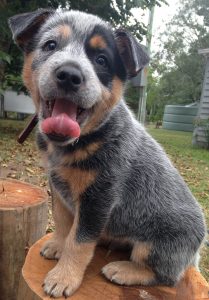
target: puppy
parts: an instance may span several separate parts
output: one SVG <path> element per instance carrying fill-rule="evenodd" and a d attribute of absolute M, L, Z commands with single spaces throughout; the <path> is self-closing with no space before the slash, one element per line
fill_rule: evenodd
<path fill-rule="evenodd" d="M 127 79 L 136 75 L 148 62 L 148 58 L 143 49 L 127 31 L 121 29 L 115 31 L 105 22 L 93 15 L 75 11 L 57 11 L 40 9 L 34 12 L 22 14 L 12 17 L 9 22 L 15 41 L 24 52 L 23 80 L 35 103 L 39 119 L 39 130 L 37 142 L 47 161 L 49 179 L 53 195 L 53 210 L 56 230 L 52 239 L 44 245 L 41 254 L 47 259 L 59 259 L 57 265 L 47 275 L 44 282 L 44 291 L 49 295 L 55 297 L 72 295 L 80 285 L 86 269 L 94 254 L 95 247 L 102 237 L 114 240 L 128 241 L 132 248 L 130 261 L 118 261 L 110 263 L 102 269 L 103 274 L 110 280 L 123 285 L 175 285 L 189 266 L 198 264 L 198 252 L 205 235 L 205 225 L 202 211 L 183 180 L 162 149 L 133 117 L 123 99 L 124 86 Z"/>

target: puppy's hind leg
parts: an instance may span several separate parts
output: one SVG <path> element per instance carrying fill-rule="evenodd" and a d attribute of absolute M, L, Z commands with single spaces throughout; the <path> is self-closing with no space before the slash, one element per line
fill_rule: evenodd
<path fill-rule="evenodd" d="M 134 244 L 131 256 L 131 261 L 120 261 L 112 262 L 103 267 L 102 271 L 106 278 L 118 284 L 123 285 L 137 285 L 135 284 L 144 285 L 153 285 L 156 281 L 154 272 L 146 266 L 146 261 L 151 249 L 151 245 L 145 242 L 139 242 Z"/>
<path fill-rule="evenodd" d="M 53 217 L 55 224 L 55 231 L 53 234 L 52 238 L 45 243 L 42 248 L 40 252 L 41 255 L 47 259 L 59 259 L 61 256 L 65 241 L 66 238 L 69 233 L 73 223 L 73 217 L 69 210 L 66 208 L 60 199 L 59 195 L 54 191 L 52 191 L 53 203 L 52 211 L 53 213 Z"/>

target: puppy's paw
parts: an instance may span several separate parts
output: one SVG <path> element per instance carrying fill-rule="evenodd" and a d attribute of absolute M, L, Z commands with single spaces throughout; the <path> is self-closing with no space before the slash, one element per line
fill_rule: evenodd
<path fill-rule="evenodd" d="M 59 265 L 59 262 L 55 267 L 55 268 L 50 271 L 45 278 L 43 286 L 45 293 L 51 297 L 60 297 L 64 296 L 66 298 L 73 294 L 79 287 L 82 281 L 82 277 L 81 275 L 80 277 L 78 273 L 71 273 L 70 269 L 68 269 L 64 267 Z"/>
<path fill-rule="evenodd" d="M 61 256 L 63 248 L 64 241 L 56 239 L 52 239 L 48 241 L 43 245 L 43 246 L 40 252 L 40 255 L 47 259 L 54 259 L 58 260 Z"/>
<path fill-rule="evenodd" d="M 117 262 L 112 262 L 103 267 L 102 272 L 105 276 L 106 278 L 115 283 L 122 285 L 145 285 L 156 284 L 156 280 L 155 275 L 151 269 L 144 267 L 140 267 L 140 266 L 131 261 L 115 261 Z"/>
<path fill-rule="evenodd" d="M 112 262 L 108 264 L 102 268 L 102 272 L 105 276 L 106 278 L 115 283 L 122 285 L 129 285 L 134 284 L 133 281 L 132 274 L 130 274 L 131 270 L 131 267 L 132 263 L 128 261 L 115 261 L 117 262 Z"/>

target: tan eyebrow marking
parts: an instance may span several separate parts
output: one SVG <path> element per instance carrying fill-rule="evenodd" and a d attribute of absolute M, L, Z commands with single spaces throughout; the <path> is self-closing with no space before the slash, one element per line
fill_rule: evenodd
<path fill-rule="evenodd" d="M 99 48 L 103 49 L 107 47 L 107 43 L 106 42 L 103 38 L 103 37 L 99 35 L 97 35 L 93 36 L 90 40 L 89 43 L 92 48 Z"/>
<path fill-rule="evenodd" d="M 58 30 L 58 31 L 61 35 L 62 37 L 67 38 L 70 36 L 71 32 L 71 28 L 67 25 L 59 25 Z"/>

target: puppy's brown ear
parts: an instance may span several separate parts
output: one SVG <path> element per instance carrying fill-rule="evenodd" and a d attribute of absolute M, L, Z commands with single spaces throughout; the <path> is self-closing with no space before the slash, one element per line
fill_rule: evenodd
<path fill-rule="evenodd" d="M 115 37 L 116 43 L 119 53 L 129 77 L 129 78 L 134 77 L 138 74 L 143 67 L 149 62 L 149 57 L 145 51 L 135 38 L 127 31 L 123 29 L 119 29 L 115 31 Z"/>
<path fill-rule="evenodd" d="M 13 38 L 19 47 L 26 51 L 28 43 L 32 40 L 33 37 L 44 22 L 49 16 L 50 15 L 54 13 L 54 10 L 50 9 L 39 9 L 33 12 L 19 14 L 9 18 L 9 25 L 11 30 L 13 34 Z"/>

